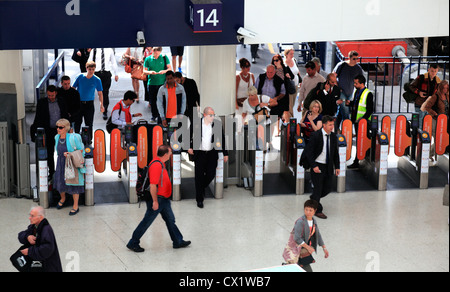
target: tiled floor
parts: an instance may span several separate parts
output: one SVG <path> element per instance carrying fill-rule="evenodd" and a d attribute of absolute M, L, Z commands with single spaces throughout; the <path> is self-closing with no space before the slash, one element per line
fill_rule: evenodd
<path fill-rule="evenodd" d="M 64 270 L 95 271 L 223 271 L 228 272 L 252 270 L 279 265 L 283 260 L 281 255 L 296 219 L 303 214 L 303 203 L 309 196 L 266 196 L 258 198 L 238 187 L 228 187 L 222 200 L 206 199 L 204 209 L 197 208 L 194 200 L 185 200 L 172 203 L 178 226 L 186 239 L 192 241 L 192 245 L 184 249 L 174 250 L 163 220 L 159 217 L 149 229 L 142 239 L 141 245 L 147 250 L 139 254 L 129 251 L 125 246 L 133 231 L 144 215 L 145 208 L 129 204 L 97 205 L 93 207 L 82 207 L 78 216 L 68 216 L 69 208 L 58 210 L 52 208 L 47 210 L 46 215 L 55 232 Z M 314 271 L 348 271 L 363 272 L 368 270 L 391 271 L 449 271 L 449 208 L 442 205 L 442 189 L 332 194 L 322 200 L 329 219 L 317 221 L 331 257 L 324 259 L 321 248 L 316 258 L 317 262 L 313 266 Z M 0 202 L 0 271 L 14 271 L 8 257 L 18 248 L 17 233 L 25 229 L 28 224 L 28 212 L 35 203 L 26 199 L 2 198 Z"/>

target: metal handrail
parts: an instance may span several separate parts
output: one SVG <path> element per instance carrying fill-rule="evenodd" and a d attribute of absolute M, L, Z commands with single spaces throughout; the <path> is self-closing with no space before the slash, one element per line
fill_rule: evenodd
<path fill-rule="evenodd" d="M 54 72 L 57 70 L 59 64 L 62 60 L 62 69 L 63 73 L 65 69 L 64 66 L 64 51 L 58 55 L 58 56 L 50 67 L 48 71 L 41 80 L 36 87 L 35 90 L 37 101 L 40 99 L 40 91 L 44 84 L 47 86 L 49 85 L 49 80 Z M 57 54 L 57 50 L 55 50 L 55 55 Z"/>

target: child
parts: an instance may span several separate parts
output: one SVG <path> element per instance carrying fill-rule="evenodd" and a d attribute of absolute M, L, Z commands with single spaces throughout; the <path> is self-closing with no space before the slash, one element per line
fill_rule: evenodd
<path fill-rule="evenodd" d="M 307 272 L 312 272 L 310 264 L 315 262 L 312 256 L 313 253 L 316 252 L 317 244 L 322 247 L 325 254 L 325 258 L 328 258 L 329 254 L 326 248 L 321 235 L 316 221 L 313 217 L 317 209 L 318 205 L 316 201 L 312 200 L 307 200 L 304 205 L 304 209 L 305 215 L 298 219 L 295 224 L 294 231 L 294 239 L 298 244 L 302 246 L 301 255 L 305 253 L 310 255 L 305 257 L 300 256 L 298 264 L 300 266 Z"/>

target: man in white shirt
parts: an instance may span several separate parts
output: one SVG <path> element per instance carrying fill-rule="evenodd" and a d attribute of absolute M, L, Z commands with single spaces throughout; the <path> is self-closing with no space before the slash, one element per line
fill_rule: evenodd
<path fill-rule="evenodd" d="M 113 49 L 111 48 L 94 48 L 91 52 L 89 57 L 89 61 L 94 61 L 97 65 L 95 75 L 100 78 L 102 83 L 103 89 L 103 107 L 104 105 L 103 119 L 105 120 L 109 119 L 107 115 L 109 103 L 109 90 L 111 86 L 112 71 L 115 77 L 115 80 L 117 83 L 119 78 L 118 73 L 118 68 Z"/>
<path fill-rule="evenodd" d="M 225 141 L 223 129 L 221 129 L 222 145 L 221 150 L 216 150 L 215 146 L 217 139 L 214 138 L 215 130 L 214 125 L 215 111 L 210 107 L 206 107 L 199 125 L 193 125 L 196 129 L 193 130 L 194 134 L 190 136 L 194 139 L 191 142 L 191 147 L 188 151 L 189 155 L 193 155 L 193 160 L 195 163 L 195 180 L 197 205 L 199 208 L 203 208 L 203 204 L 205 192 L 205 188 L 209 185 L 216 176 L 216 172 L 218 156 L 218 152 L 222 151 L 224 155 L 224 163 L 228 162 L 228 153 L 224 146 Z M 195 136 L 197 134 L 201 134 L 201 137 Z M 195 138 L 197 143 L 192 142 Z M 198 119 L 194 119 L 195 122 Z M 200 138 L 202 140 L 196 140 Z"/>
<path fill-rule="evenodd" d="M 309 61 L 305 66 L 307 74 L 306 75 L 303 79 L 299 94 L 298 108 L 298 112 L 302 112 L 302 105 L 304 100 L 311 90 L 315 88 L 319 82 L 326 82 L 325 78 L 318 73 L 317 72 L 315 63 L 311 61 Z"/>

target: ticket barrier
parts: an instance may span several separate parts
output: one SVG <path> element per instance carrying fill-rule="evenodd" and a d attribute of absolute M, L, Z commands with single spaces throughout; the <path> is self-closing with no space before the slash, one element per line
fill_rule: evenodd
<path fill-rule="evenodd" d="M 449 173 L 449 134 L 448 121 L 449 117 L 443 114 L 438 116 L 436 123 L 435 147 L 435 151 L 438 156 L 437 161 L 437 166 L 445 172 L 445 173 Z"/>
<path fill-rule="evenodd" d="M 378 131 L 378 126 L 379 122 L 378 115 L 372 115 L 370 123 L 365 119 L 359 120 L 357 139 L 357 157 L 360 162 L 360 168 L 364 174 L 368 176 L 379 191 L 383 191 L 387 189 L 387 175 L 388 165 L 389 143 L 389 134 L 391 130 L 391 120 L 389 116 L 384 117 L 381 124 L 381 132 Z"/>
<path fill-rule="evenodd" d="M 36 180 L 38 187 L 37 194 L 39 202 L 39 205 L 46 209 L 49 208 L 49 194 L 48 175 L 47 150 L 45 144 L 45 128 L 38 128 L 36 134 L 36 138 L 35 143 L 36 147 L 36 161 L 37 159 L 36 168 Z"/>
<path fill-rule="evenodd" d="M 399 157 L 398 166 L 399 170 L 406 174 L 414 181 L 419 181 L 419 186 L 422 190 L 428 188 L 429 163 L 431 139 L 429 132 L 419 129 L 419 114 L 413 114 L 411 121 L 408 121 L 406 117 L 403 115 L 398 116 L 396 121 L 395 138 L 395 154 Z M 424 122 L 426 128 L 427 128 L 428 118 Z"/>
<path fill-rule="evenodd" d="M 280 174 L 288 184 L 295 186 L 295 195 L 303 195 L 305 191 L 305 173 L 304 168 L 299 165 L 301 156 L 305 147 L 305 142 L 300 133 L 300 124 L 298 124 L 296 118 L 291 118 L 287 126 L 283 125 L 281 130 L 280 151 Z"/>

